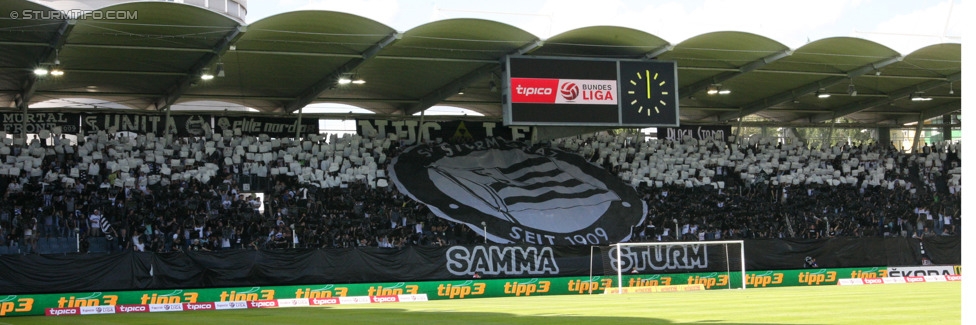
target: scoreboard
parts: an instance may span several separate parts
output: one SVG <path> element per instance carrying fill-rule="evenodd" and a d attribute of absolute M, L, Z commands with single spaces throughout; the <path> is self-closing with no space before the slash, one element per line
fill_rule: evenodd
<path fill-rule="evenodd" d="M 506 71 L 503 104 L 503 117 L 506 125 L 603 126 L 638 127 L 678 126 L 677 66 L 673 61 L 629 60 L 604 60 L 546 57 L 521 57 L 509 56 L 506 60 Z"/>

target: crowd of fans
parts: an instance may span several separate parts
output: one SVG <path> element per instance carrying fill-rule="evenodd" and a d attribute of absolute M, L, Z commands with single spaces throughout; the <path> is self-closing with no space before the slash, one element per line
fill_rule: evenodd
<path fill-rule="evenodd" d="M 481 243 L 483 239 L 466 226 L 435 217 L 424 204 L 411 200 L 386 182 L 383 169 L 402 148 L 396 141 L 369 139 L 353 136 L 295 141 L 248 137 L 181 138 L 142 136 L 130 138 L 101 134 L 81 138 L 74 144 L 61 137 L 4 143 L 0 155 L 5 167 L 0 172 L 0 245 L 20 247 L 23 253 L 37 252 L 37 238 L 80 236 L 81 250 L 85 252 L 89 237 L 105 237 L 110 251 L 129 250 L 158 252 L 305 247 L 335 248 L 365 246 L 383 247 L 428 246 Z M 578 152 L 634 185 L 648 204 L 646 223 L 635 226 L 632 240 L 660 241 L 765 238 L 826 238 L 840 236 L 891 236 L 922 237 L 960 234 L 959 145 L 926 146 L 922 153 L 904 154 L 885 144 L 849 145 L 817 149 L 766 141 L 643 140 L 605 135 L 554 140 L 551 145 Z"/>
<path fill-rule="evenodd" d="M 787 145 L 766 139 L 743 139 L 740 143 L 689 139 L 678 141 L 633 142 L 621 137 L 603 136 L 562 140 L 559 145 L 584 152 L 594 162 L 633 182 L 648 204 L 648 218 L 634 229 L 634 239 L 652 241 L 769 238 L 827 238 L 841 236 L 898 236 L 919 238 L 956 235 L 960 232 L 961 202 L 961 168 L 958 144 L 925 146 L 920 153 L 903 154 L 889 144 L 844 145 L 812 150 L 801 145 Z"/>

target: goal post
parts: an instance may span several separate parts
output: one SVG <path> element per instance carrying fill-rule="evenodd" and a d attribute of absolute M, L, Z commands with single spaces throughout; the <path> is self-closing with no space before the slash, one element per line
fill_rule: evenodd
<path fill-rule="evenodd" d="M 659 255 L 663 249 L 664 254 L 672 251 L 675 247 L 682 248 L 692 247 L 699 250 L 704 249 L 706 259 L 713 254 L 720 254 L 725 265 L 715 266 L 708 266 L 710 270 L 724 269 L 729 277 L 735 271 L 739 272 L 741 279 L 741 289 L 746 289 L 746 276 L 744 244 L 744 240 L 722 240 L 717 241 L 669 242 L 639 242 L 611 244 L 609 248 L 613 251 L 611 255 L 615 258 L 615 262 L 608 261 L 608 267 L 616 270 L 616 276 L 618 293 L 623 293 L 623 274 L 636 268 L 632 260 L 629 265 L 621 265 L 628 258 L 622 254 L 626 250 L 628 254 L 651 254 L 645 251 L 658 250 Z M 685 272 L 689 270 L 662 270 L 662 273 L 675 273 Z M 593 276 L 592 264 L 594 247 L 591 247 L 591 280 Z M 708 247 L 720 248 L 720 252 L 708 252 Z M 729 246 L 734 247 L 731 252 Z M 736 247 L 739 252 L 734 252 Z M 633 252 L 637 249 L 641 252 Z M 731 288 L 731 280 L 728 287 Z"/>

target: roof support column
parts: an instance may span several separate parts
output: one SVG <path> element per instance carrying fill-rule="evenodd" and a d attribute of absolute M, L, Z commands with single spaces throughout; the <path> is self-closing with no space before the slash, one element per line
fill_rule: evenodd
<path fill-rule="evenodd" d="M 27 101 L 22 101 L 20 106 L 21 106 L 22 121 L 21 124 L 21 134 L 20 136 L 27 141 L 27 132 L 28 108 Z"/>
<path fill-rule="evenodd" d="M 826 143 L 828 147 L 832 146 L 833 145 L 832 141 L 835 128 L 837 119 L 835 118 L 831 120 L 829 131 L 827 135 Z"/>
<path fill-rule="evenodd" d="M 952 131 L 951 122 L 952 118 L 950 114 L 945 114 L 947 115 L 943 115 L 943 120 L 942 118 L 943 126 L 942 132 L 943 136 L 943 140 L 950 141 L 952 140 Z"/>
<path fill-rule="evenodd" d="M 420 129 L 417 130 L 423 130 L 423 128 L 425 117 L 425 111 L 427 110 L 421 110 L 420 113 L 420 118 L 419 125 Z M 425 143 L 424 134 L 425 132 L 420 131 L 419 133 L 418 131 L 418 144 L 421 144 Z M 428 137 L 428 142 L 429 140 L 429 133 L 427 133 Z"/>
<path fill-rule="evenodd" d="M 735 133 L 736 140 L 737 142 L 741 133 L 743 118 L 744 117 L 740 114 L 738 118 L 738 124 L 737 129 Z M 739 111 L 740 111 L 741 114 L 741 108 Z"/>
<path fill-rule="evenodd" d="M 295 134 L 295 138 L 296 140 L 300 140 L 301 133 L 301 129 L 303 113 L 303 107 L 298 109 L 298 113 L 297 116 L 295 130 L 296 128 Z"/>
<path fill-rule="evenodd" d="M 922 126 L 924 121 L 922 113 L 919 113 L 918 120 L 916 125 L 913 143 L 912 149 L 912 153 L 919 153 L 921 133 L 922 133 Z"/>
<path fill-rule="evenodd" d="M 163 135 L 170 134 L 171 127 L 174 130 L 176 126 L 170 123 L 171 117 L 171 109 L 168 105 L 165 109 L 166 112 L 165 117 L 164 128 Z"/>

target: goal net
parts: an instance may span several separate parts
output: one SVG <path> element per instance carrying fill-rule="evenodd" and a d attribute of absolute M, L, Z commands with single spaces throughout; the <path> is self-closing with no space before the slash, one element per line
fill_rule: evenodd
<path fill-rule="evenodd" d="M 644 242 L 620 243 L 607 246 L 592 246 L 590 253 L 590 279 L 597 277 L 613 277 L 619 293 L 625 287 L 694 284 L 705 284 L 707 288 L 746 288 L 746 283 L 744 245 L 742 239 L 721 241 L 669 242 Z"/>

